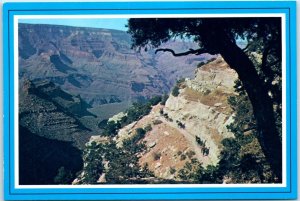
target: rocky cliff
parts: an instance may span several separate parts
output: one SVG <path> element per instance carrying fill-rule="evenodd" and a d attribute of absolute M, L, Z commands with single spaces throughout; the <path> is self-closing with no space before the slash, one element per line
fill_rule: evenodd
<path fill-rule="evenodd" d="M 205 167 L 208 165 L 216 165 L 218 161 L 218 157 L 222 149 L 221 140 L 230 137 L 234 135 L 225 127 L 233 121 L 233 112 L 227 102 L 227 98 L 235 93 L 233 88 L 237 75 L 220 56 L 217 59 L 198 67 L 195 71 L 195 77 L 191 79 L 187 78 L 177 83 L 179 90 L 179 94 L 175 96 L 171 93 L 164 106 L 160 104 L 152 107 L 150 114 L 145 116 L 139 120 L 128 125 L 120 129 L 117 136 L 114 139 L 119 147 L 122 147 L 123 140 L 131 138 L 136 135 L 136 128 L 143 128 L 147 131 L 145 136 L 140 142 L 146 143 L 146 151 L 139 155 L 139 162 L 141 166 L 148 164 L 149 169 L 154 172 L 156 177 L 166 179 L 180 180 L 178 177 L 178 171 L 183 168 L 186 163 L 196 158 Z M 117 120 L 118 115 L 112 119 Z"/>
<path fill-rule="evenodd" d="M 164 112 L 171 118 L 185 125 L 185 130 L 194 138 L 199 137 L 202 141 L 206 142 L 206 146 L 209 150 L 209 154 L 210 164 L 216 165 L 218 161 L 218 157 L 221 149 L 221 140 L 228 137 L 233 137 L 233 134 L 227 130 L 226 126 L 230 124 L 233 120 L 232 116 L 233 112 L 227 102 L 228 97 L 234 94 L 234 82 L 237 78 L 236 72 L 229 67 L 223 59 L 219 57 L 214 61 L 200 67 L 195 72 L 196 75 L 194 79 L 187 79 L 182 83 L 180 83 L 180 94 L 176 97 L 172 96 L 167 100 Z M 204 166 L 209 163 L 203 162 Z"/>
<path fill-rule="evenodd" d="M 154 54 L 154 50 L 144 51 L 137 52 L 131 49 L 131 38 L 126 32 L 115 30 L 48 25 L 19 24 L 19 52 L 20 76 L 32 80 L 47 80 L 51 81 L 65 90 L 73 94 L 80 94 L 83 99 L 89 104 L 94 107 L 101 105 L 105 105 L 110 110 L 109 104 L 114 104 L 114 108 L 118 108 L 116 112 L 120 112 L 126 108 L 133 102 L 143 100 L 157 94 L 168 93 L 170 88 L 179 77 L 187 77 L 191 76 L 194 69 L 199 60 L 206 60 L 212 56 L 206 55 L 201 57 L 191 56 L 183 58 L 175 58 L 170 60 L 171 55 L 167 53 Z M 174 41 L 165 45 L 180 51 L 194 47 L 196 45 L 190 42 Z"/>
<path fill-rule="evenodd" d="M 19 90 L 19 124 L 27 129 L 34 134 L 49 139 L 69 142 L 79 149 L 83 148 L 84 144 L 90 136 L 90 129 L 83 125 L 78 117 L 82 115 L 92 115 L 86 110 L 84 102 L 79 97 L 73 96 L 65 92 L 50 82 L 40 82 L 34 83 L 28 80 L 25 80 Z M 80 107 L 80 113 L 78 110 Z"/>

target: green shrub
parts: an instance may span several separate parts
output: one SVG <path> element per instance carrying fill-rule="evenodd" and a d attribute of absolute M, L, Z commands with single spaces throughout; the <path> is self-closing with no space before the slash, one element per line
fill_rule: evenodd
<path fill-rule="evenodd" d="M 192 151 L 187 152 L 186 155 L 189 156 L 187 157 L 191 159 L 196 153 L 195 152 L 191 150 Z"/>
<path fill-rule="evenodd" d="M 186 159 L 186 155 L 184 154 L 183 153 L 180 157 L 181 162 L 182 161 Z"/>
<path fill-rule="evenodd" d="M 164 94 L 161 99 L 161 103 L 159 104 L 164 105 L 165 105 L 166 102 L 169 97 L 167 94 Z"/>
<path fill-rule="evenodd" d="M 104 129 L 103 135 L 106 136 L 114 136 L 119 132 L 117 131 L 121 128 L 121 124 L 118 122 L 112 121 L 108 121 Z"/>
<path fill-rule="evenodd" d="M 205 62 L 200 62 L 197 66 L 197 68 L 199 68 L 203 66 L 204 64 L 205 66 Z"/>
<path fill-rule="evenodd" d="M 156 151 L 154 154 L 153 152 L 153 157 L 154 161 L 159 160 L 161 156 L 161 153 L 159 152 L 157 153 Z"/>
<path fill-rule="evenodd" d="M 157 125 L 163 123 L 161 120 L 154 120 L 153 123 L 155 125 Z"/>
<path fill-rule="evenodd" d="M 156 105 L 162 101 L 162 96 L 155 96 L 149 100 L 149 102 L 152 106 Z"/>
<path fill-rule="evenodd" d="M 176 84 L 179 85 L 185 81 L 185 78 L 179 78 L 181 79 L 177 80 Z"/>
<path fill-rule="evenodd" d="M 208 60 L 207 63 L 208 63 L 212 62 L 216 60 L 216 58 L 212 58 Z"/>
<path fill-rule="evenodd" d="M 148 132 L 152 130 L 152 126 L 149 124 L 143 129 L 147 132 Z"/>
<path fill-rule="evenodd" d="M 212 91 L 208 89 L 206 90 L 205 91 L 203 94 L 206 95 L 210 94 L 211 92 Z"/>
<path fill-rule="evenodd" d="M 172 95 L 176 97 L 179 95 L 179 87 L 177 86 L 175 86 L 172 91 Z"/>
<path fill-rule="evenodd" d="M 142 128 L 137 128 L 136 131 L 136 138 L 135 136 L 137 142 L 139 140 L 142 138 L 143 138 L 146 133 L 146 131 Z"/>
<path fill-rule="evenodd" d="M 67 170 L 63 167 L 60 167 L 58 170 L 58 172 L 54 179 L 54 183 L 59 184 L 71 184 L 73 179 L 73 176 L 71 172 Z"/>
<path fill-rule="evenodd" d="M 176 173 L 176 169 L 173 167 L 171 167 L 170 170 L 170 174 L 172 174 L 172 175 Z"/>
<path fill-rule="evenodd" d="M 108 119 L 103 119 L 105 120 L 100 121 L 98 125 L 99 128 L 104 129 L 106 128 L 108 121 Z"/>

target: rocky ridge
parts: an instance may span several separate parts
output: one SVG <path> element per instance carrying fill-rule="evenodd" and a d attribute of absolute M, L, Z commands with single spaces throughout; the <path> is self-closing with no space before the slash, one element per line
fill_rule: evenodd
<path fill-rule="evenodd" d="M 147 148 L 145 152 L 140 155 L 139 162 L 141 166 L 148 164 L 149 168 L 158 178 L 180 180 L 177 175 L 179 170 L 183 168 L 186 162 L 196 159 L 205 167 L 208 165 L 216 165 L 218 161 L 218 157 L 222 149 L 221 140 L 229 137 L 233 137 L 233 134 L 227 130 L 226 125 L 229 125 L 233 120 L 233 112 L 227 102 L 227 98 L 235 93 L 233 88 L 237 75 L 226 63 L 220 56 L 217 59 L 201 66 L 195 72 L 195 78 L 191 79 L 186 79 L 178 84 L 179 90 L 179 96 L 170 95 L 165 105 L 157 105 L 153 107 L 150 113 L 139 120 L 128 125 L 120 129 L 117 136 L 114 139 L 119 147 L 122 147 L 122 142 L 126 139 L 133 137 L 137 128 L 145 128 L 150 126 L 151 128 L 141 141 L 145 142 Z M 204 142 L 204 145 L 197 142 L 197 138 Z M 204 148 L 208 149 L 208 152 L 203 152 Z"/>
<path fill-rule="evenodd" d="M 41 137 L 44 137 L 48 139 L 63 141 L 72 143 L 76 147 L 80 149 L 84 148 L 84 144 L 90 136 L 90 129 L 86 128 L 80 121 L 78 117 L 83 113 L 86 115 L 92 115 L 86 110 L 84 102 L 78 97 L 73 96 L 56 87 L 53 83 L 47 82 L 40 82 L 35 84 L 29 80 L 25 80 L 19 91 L 19 99 L 21 100 L 19 103 L 19 124 L 27 129 L 32 133 Z M 78 112 L 78 108 L 80 108 L 80 113 Z"/>

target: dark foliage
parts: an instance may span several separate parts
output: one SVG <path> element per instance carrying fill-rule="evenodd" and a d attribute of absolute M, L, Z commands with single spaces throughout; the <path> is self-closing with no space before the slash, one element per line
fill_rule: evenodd
<path fill-rule="evenodd" d="M 108 119 L 103 119 L 105 120 L 100 121 L 98 125 L 99 128 L 104 129 L 106 128 L 108 121 Z"/>
<path fill-rule="evenodd" d="M 86 148 L 85 152 L 86 154 L 85 160 L 86 166 L 83 170 L 85 174 L 83 175 L 89 175 L 83 178 L 82 183 L 85 184 L 89 184 L 96 183 L 101 174 L 105 172 L 106 184 L 117 184 L 146 183 L 142 178 L 152 177 L 153 173 L 149 169 L 147 164 L 141 168 L 138 162 L 137 154 L 145 149 L 145 146 L 141 143 L 137 143 L 139 137 L 134 137 L 131 139 L 125 140 L 123 143 L 123 147 L 118 148 L 114 142 L 110 142 L 105 144 L 98 144 L 94 143 Z M 107 169 L 104 169 L 103 165 L 105 161 L 108 162 Z M 140 134 L 145 133 L 141 130 L 136 131 Z"/>
<path fill-rule="evenodd" d="M 149 124 L 143 129 L 147 132 L 148 132 L 152 130 L 152 128 L 151 124 Z"/>
<path fill-rule="evenodd" d="M 176 86 L 172 89 L 172 95 L 176 97 L 179 95 L 179 88 L 180 87 Z"/>
<path fill-rule="evenodd" d="M 121 124 L 118 122 L 112 121 L 108 121 L 104 128 L 104 130 L 103 135 L 106 136 L 115 136 L 120 128 L 121 128 Z"/>
<path fill-rule="evenodd" d="M 156 105 L 162 101 L 162 96 L 155 96 L 149 100 L 149 102 L 152 106 Z"/>
<path fill-rule="evenodd" d="M 85 163 L 83 170 L 84 174 L 82 179 L 81 181 L 85 184 L 93 184 L 97 183 L 97 181 L 102 173 L 103 173 L 104 168 L 103 161 L 103 148 L 99 145 L 98 145 L 94 142 L 93 142 L 89 145 L 88 145 L 84 152 L 84 158 L 83 156 L 84 161 L 84 165 Z"/>
<path fill-rule="evenodd" d="M 58 172 L 54 179 L 54 183 L 59 184 L 71 184 L 74 179 L 74 177 L 72 173 L 70 173 L 72 172 L 67 170 L 63 167 L 62 167 L 58 169 Z"/>
<path fill-rule="evenodd" d="M 274 173 L 270 169 L 270 164 L 266 160 L 265 156 L 257 140 L 257 124 L 254 117 L 251 104 L 240 82 L 236 81 L 235 88 L 239 95 L 229 97 L 228 102 L 235 112 L 234 122 L 227 127 L 235 135 L 235 139 L 224 139 L 222 142 L 224 148 L 220 156 L 219 168 L 220 174 L 224 177 L 230 178 L 231 182 L 236 183 L 263 183 L 278 182 L 278 177 L 276 180 Z"/>
<path fill-rule="evenodd" d="M 220 174 L 219 173 L 219 167 L 217 166 L 208 165 L 205 169 L 202 165 L 198 160 L 192 158 L 191 162 L 186 162 L 185 166 L 180 171 L 179 169 L 178 176 L 179 178 L 185 181 L 188 181 L 192 183 L 203 184 L 207 184 L 222 183 L 222 178 Z"/>
<path fill-rule="evenodd" d="M 167 94 L 164 94 L 161 99 L 161 105 L 165 105 L 166 102 L 169 97 Z"/>

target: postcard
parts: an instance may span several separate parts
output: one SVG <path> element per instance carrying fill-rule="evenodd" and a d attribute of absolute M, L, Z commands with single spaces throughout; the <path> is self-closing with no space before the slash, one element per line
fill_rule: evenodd
<path fill-rule="evenodd" d="M 294 1 L 275 2 L 265 1 L 175 2 L 74 2 L 6 3 L 3 10 L 4 40 L 4 184 L 5 200 L 179 200 L 230 199 L 295 199 L 297 195 L 297 169 L 296 40 L 296 5 Z"/>

